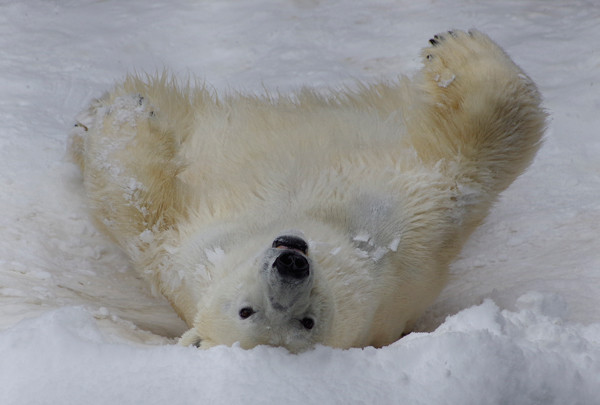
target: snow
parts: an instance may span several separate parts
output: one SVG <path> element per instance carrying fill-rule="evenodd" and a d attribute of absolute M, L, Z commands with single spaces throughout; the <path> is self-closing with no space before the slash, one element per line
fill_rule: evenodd
<path fill-rule="evenodd" d="M 391 251 L 396 252 L 398 248 L 401 241 L 401 238 L 398 237 L 393 239 L 388 246 L 388 247 Z"/>
<path fill-rule="evenodd" d="M 205 254 L 209 262 L 213 264 L 213 265 L 217 265 L 218 264 L 225 259 L 225 254 L 224 250 L 220 247 L 214 247 L 210 249 L 205 249 Z"/>
<path fill-rule="evenodd" d="M 301 355 L 293 355 L 281 348 L 260 347 L 247 351 L 237 347 L 219 347 L 206 351 L 175 346 L 146 346 L 116 341 L 103 335 L 88 312 L 81 308 L 63 308 L 24 322 L 0 336 L 0 349 L 3 354 L 0 379 L 10 382 L 0 394 L 0 403 L 41 404 L 116 403 L 120 404 L 203 403 L 241 404 L 256 403 L 288 404 L 325 403 L 355 404 L 388 403 L 435 404 L 593 404 L 597 398 L 600 348 L 600 325 L 574 327 L 543 313 L 544 305 L 540 296 L 528 297 L 518 312 L 502 311 L 490 300 L 452 316 L 436 332 L 412 334 L 384 349 L 355 349 L 344 351 L 321 347 Z"/>
<path fill-rule="evenodd" d="M 560 2 L 534 0 L 493 2 L 380 0 L 367 2 L 338 0 L 159 1 L 32 0 L 25 2 L 0 1 L 0 237 L 0 404 L 11 404 L 308 403 L 511 404 L 595 404 L 600 396 L 600 163 L 600 90 L 600 50 L 594 40 L 600 32 L 600 3 L 587 0 Z M 221 91 L 238 89 L 257 94 L 273 88 L 285 93 L 304 85 L 317 89 L 351 87 L 356 80 L 394 79 L 399 73 L 414 73 L 420 66 L 419 50 L 436 31 L 477 27 L 499 42 L 539 85 L 551 118 L 546 140 L 532 167 L 506 191 L 453 266 L 450 283 L 414 332 L 387 348 L 340 350 L 323 347 L 295 356 L 280 348 L 258 347 L 252 350 L 218 347 L 205 351 L 173 345 L 186 327 L 163 298 L 155 297 L 133 273 L 124 255 L 96 230 L 87 213 L 78 172 L 66 157 L 67 134 L 80 110 L 128 72 L 169 70 L 183 79 L 194 76 Z"/>

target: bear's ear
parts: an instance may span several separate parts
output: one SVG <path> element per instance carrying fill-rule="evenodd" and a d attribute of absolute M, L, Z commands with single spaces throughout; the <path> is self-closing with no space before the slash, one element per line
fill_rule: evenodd
<path fill-rule="evenodd" d="M 191 346 L 200 347 L 202 342 L 202 339 L 194 327 L 183 334 L 179 340 L 178 344 L 182 346 Z"/>

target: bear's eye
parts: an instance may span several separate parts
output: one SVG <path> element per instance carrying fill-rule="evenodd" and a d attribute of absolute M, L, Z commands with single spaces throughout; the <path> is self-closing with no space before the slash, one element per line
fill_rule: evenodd
<path fill-rule="evenodd" d="M 304 318 L 300 321 L 301 323 L 304 327 L 305 328 L 309 330 L 313 328 L 314 324 L 314 320 L 311 318 L 307 317 L 305 318 Z"/>
<path fill-rule="evenodd" d="M 243 319 L 245 319 L 249 317 L 255 313 L 255 311 L 250 307 L 243 307 L 239 312 L 239 316 Z"/>

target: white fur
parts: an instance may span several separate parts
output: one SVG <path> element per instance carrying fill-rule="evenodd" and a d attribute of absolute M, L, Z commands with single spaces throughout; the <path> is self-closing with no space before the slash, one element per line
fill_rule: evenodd
<path fill-rule="evenodd" d="M 165 75 L 145 78 L 131 77 L 96 102 L 78 118 L 72 145 L 73 154 L 82 168 L 93 214 L 99 226 L 129 254 L 136 268 L 167 298 L 190 327 L 181 342 L 202 347 L 239 342 L 245 348 L 260 344 L 283 345 L 296 352 L 318 343 L 342 348 L 387 345 L 405 333 L 445 285 L 449 264 L 475 226 L 483 219 L 495 199 L 530 163 L 542 135 L 545 117 L 535 85 L 486 35 L 474 31 L 445 33 L 423 51 L 424 67 L 414 79 L 363 86 L 357 91 L 333 92 L 325 98 L 306 89 L 291 98 L 280 96 L 259 98 L 237 94 L 218 98 L 205 89 L 177 85 Z M 307 256 L 311 266 L 310 292 L 300 297 L 289 311 L 276 311 L 269 302 L 270 287 L 259 269 L 268 269 L 273 259 L 272 240 L 279 235 L 300 235 L 310 244 Z M 249 319 L 240 319 L 239 310 L 247 305 L 257 311 Z M 302 328 L 300 321 L 307 316 L 316 322 L 312 329 Z"/>

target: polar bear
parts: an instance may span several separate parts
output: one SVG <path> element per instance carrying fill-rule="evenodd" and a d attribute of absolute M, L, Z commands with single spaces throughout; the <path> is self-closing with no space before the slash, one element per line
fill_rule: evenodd
<path fill-rule="evenodd" d="M 412 80 L 404 77 L 392 83 L 360 84 L 357 90 L 332 91 L 324 95 L 305 89 L 292 96 L 253 96 L 234 94 L 219 97 L 203 87 L 182 86 L 166 74 L 142 78 L 131 76 L 80 114 L 72 135 L 71 152 L 81 168 L 92 214 L 98 226 L 128 254 L 136 270 L 163 294 L 190 327 L 179 343 L 203 348 L 238 343 L 243 349 L 265 344 L 284 347 L 298 353 L 318 344 L 341 348 L 389 345 L 409 331 L 417 318 L 435 299 L 446 282 L 449 265 L 474 227 L 482 221 L 496 197 L 528 166 L 540 144 L 546 120 L 539 93 L 531 79 L 485 34 L 474 31 L 451 31 L 434 37 L 423 51 L 423 68 Z"/>

